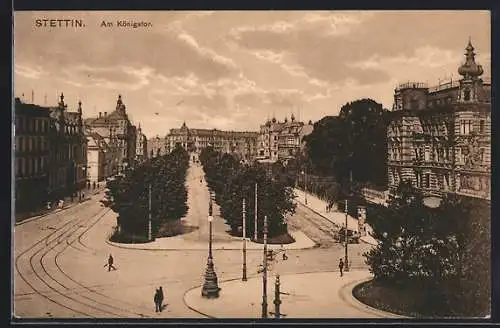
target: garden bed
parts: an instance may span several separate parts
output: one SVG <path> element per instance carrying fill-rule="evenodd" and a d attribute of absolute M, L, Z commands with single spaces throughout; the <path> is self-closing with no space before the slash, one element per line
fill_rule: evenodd
<path fill-rule="evenodd" d="M 470 314 L 472 313 L 458 313 L 452 310 L 451 302 L 448 301 L 444 294 L 436 289 L 423 283 L 416 282 L 410 283 L 384 283 L 373 280 L 359 284 L 353 290 L 353 296 L 358 300 L 365 304 L 377 309 L 388 312 L 409 317 L 422 318 L 456 318 L 466 316 L 484 317 L 487 313 Z M 458 295 L 455 295 L 455 303 L 460 301 Z"/>
<path fill-rule="evenodd" d="M 154 238 L 172 237 L 192 232 L 198 229 L 198 227 L 196 227 L 185 225 L 179 220 L 173 221 L 168 221 L 164 223 L 156 234 Z M 137 244 L 146 243 L 150 242 L 144 233 L 142 234 L 119 233 L 115 231 L 110 238 L 111 242 L 127 244 Z"/>
<path fill-rule="evenodd" d="M 295 242 L 295 239 L 288 233 L 284 233 L 284 234 L 273 237 L 268 237 L 267 243 L 270 244 L 290 244 Z M 255 240 L 256 243 L 263 244 L 263 237 L 260 237 Z"/>

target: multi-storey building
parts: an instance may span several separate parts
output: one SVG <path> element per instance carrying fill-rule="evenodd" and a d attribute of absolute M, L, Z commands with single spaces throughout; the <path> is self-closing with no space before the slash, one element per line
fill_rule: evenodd
<path fill-rule="evenodd" d="M 127 114 L 125 105 L 122 101 L 121 95 L 119 94 L 115 110 L 109 114 L 106 112 L 99 112 L 98 117 L 96 118 L 89 118 L 85 120 L 86 129 L 90 132 L 94 132 L 103 137 L 107 145 L 113 149 L 112 154 L 117 156 L 109 161 L 114 164 L 109 164 L 116 167 L 117 172 L 112 174 L 119 173 L 125 167 L 132 164 L 135 158 L 136 153 L 135 149 L 136 145 L 136 128 L 131 123 Z"/>
<path fill-rule="evenodd" d="M 41 206 L 44 202 L 48 200 L 48 192 L 50 148 L 49 144 L 51 129 L 50 109 L 31 104 L 22 103 L 19 98 L 15 98 L 15 143 L 15 204 L 16 212 L 23 212 L 33 210 Z"/>
<path fill-rule="evenodd" d="M 70 112 L 64 101 L 64 95 L 61 94 L 59 103 L 57 107 L 51 108 L 50 119 L 51 117 L 50 150 L 48 191 L 50 199 L 61 199 L 66 196 L 73 195 L 86 186 L 87 164 L 87 140 L 84 133 L 81 102 L 79 102 L 77 112 Z"/>
<path fill-rule="evenodd" d="M 112 163 L 108 163 L 108 160 L 114 157 L 110 156 L 112 151 L 102 136 L 94 132 L 87 132 L 87 138 L 88 142 L 87 149 L 87 164 L 88 166 L 87 177 L 90 183 L 98 183 L 103 180 L 112 175 L 113 175 L 115 167 L 112 166 Z"/>
<path fill-rule="evenodd" d="M 144 161 L 148 158 L 147 144 L 147 140 L 146 136 L 142 133 L 142 130 L 140 124 L 138 125 L 136 136 L 136 146 L 135 148 L 136 152 L 135 157 L 135 161 L 136 163 L 140 163 Z"/>
<path fill-rule="evenodd" d="M 168 153 L 169 153 L 167 142 L 165 137 L 161 137 L 157 136 L 147 139 L 147 145 L 146 143 L 148 157 L 151 158 L 159 156 L 162 156 Z"/>
<path fill-rule="evenodd" d="M 275 162 L 278 160 L 286 161 L 297 156 L 304 148 L 303 137 L 309 134 L 313 131 L 313 125 L 311 121 L 306 124 L 296 120 L 292 113 L 290 122 L 286 117 L 283 122 L 277 121 L 274 117 L 270 120 L 266 121 L 266 123 L 260 126 L 260 133 L 258 139 L 258 150 L 257 159 L 261 161 L 266 161 Z"/>
<path fill-rule="evenodd" d="M 217 151 L 225 153 L 238 153 L 244 161 L 250 162 L 254 160 L 256 153 L 256 145 L 258 132 L 240 131 L 224 131 L 216 129 L 189 129 L 184 122 L 180 129 L 171 129 L 166 138 L 168 151 L 172 151 L 177 145 L 183 146 L 191 155 L 195 160 L 203 148 L 211 146 Z"/>
<path fill-rule="evenodd" d="M 403 180 L 409 180 L 426 194 L 438 196 L 451 192 L 468 196 L 490 199 L 491 165 L 490 159 L 491 145 L 491 83 L 481 78 L 483 68 L 475 62 L 474 48 L 470 41 L 466 48 L 465 61 L 458 69 L 461 79 L 430 88 L 422 83 L 405 83 L 395 89 L 393 111 L 387 134 L 388 138 L 388 169 L 389 187 L 393 189 Z"/>

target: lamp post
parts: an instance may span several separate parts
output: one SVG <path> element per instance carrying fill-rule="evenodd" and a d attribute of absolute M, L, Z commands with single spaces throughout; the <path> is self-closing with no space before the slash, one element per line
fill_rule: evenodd
<path fill-rule="evenodd" d="M 149 204 L 148 207 L 148 240 L 151 241 L 152 241 L 152 186 L 150 182 L 148 189 L 148 200 Z"/>
<path fill-rule="evenodd" d="M 213 219 L 212 212 L 213 196 L 211 193 L 209 204 L 209 213 L 208 217 L 209 225 L 209 251 L 207 263 L 207 267 L 205 272 L 203 288 L 202 289 L 202 296 L 209 299 L 214 298 L 218 298 L 220 289 L 218 286 L 218 281 L 216 273 L 214 269 L 213 259 L 212 254 L 212 223 Z"/>
<path fill-rule="evenodd" d="M 302 172 L 302 173 L 304 176 L 304 197 L 305 205 L 309 204 L 308 203 L 307 198 L 307 169 L 304 169 Z"/>
<path fill-rule="evenodd" d="M 247 281 L 247 276 L 246 257 L 246 209 L 245 198 L 243 198 L 242 205 L 242 215 L 243 235 L 243 264 L 242 271 L 243 269 L 242 276 L 242 281 Z"/>
<path fill-rule="evenodd" d="M 262 318 L 267 318 L 268 314 L 267 293 L 267 231 L 268 227 L 267 226 L 267 216 L 264 216 L 263 235 L 263 239 L 264 244 L 263 251 L 263 268 L 262 272 L 263 274 L 263 288 L 262 313 Z"/>
<path fill-rule="evenodd" d="M 344 271 L 349 271 L 348 252 L 348 201 L 346 198 L 345 203 L 345 226 L 346 224 L 345 231 L 345 267 Z"/>
<path fill-rule="evenodd" d="M 254 212 L 254 241 L 256 241 L 258 237 L 258 231 L 257 227 L 258 217 L 257 210 L 258 210 L 257 206 L 258 198 L 258 186 L 256 182 L 254 187 L 255 191 L 255 195 Z"/>

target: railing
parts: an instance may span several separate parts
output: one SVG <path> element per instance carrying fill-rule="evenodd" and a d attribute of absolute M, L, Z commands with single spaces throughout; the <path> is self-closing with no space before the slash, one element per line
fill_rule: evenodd
<path fill-rule="evenodd" d="M 457 87 L 460 85 L 460 82 L 456 80 L 454 82 L 453 80 L 445 83 L 441 83 L 436 86 L 429 87 L 429 93 L 436 92 L 442 90 L 444 90 Z"/>
<path fill-rule="evenodd" d="M 427 83 L 421 82 L 409 82 L 411 81 L 404 83 L 399 85 L 396 89 L 397 91 L 402 89 L 413 88 L 428 88 Z"/>

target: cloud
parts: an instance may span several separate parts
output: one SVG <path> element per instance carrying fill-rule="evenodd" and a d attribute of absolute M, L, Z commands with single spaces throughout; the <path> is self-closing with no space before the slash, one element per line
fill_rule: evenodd
<path fill-rule="evenodd" d="M 15 74 L 17 74 L 23 77 L 30 79 L 38 79 L 42 76 L 44 72 L 42 68 L 39 66 L 35 67 L 31 67 L 15 63 L 15 69 L 14 67 Z"/>

